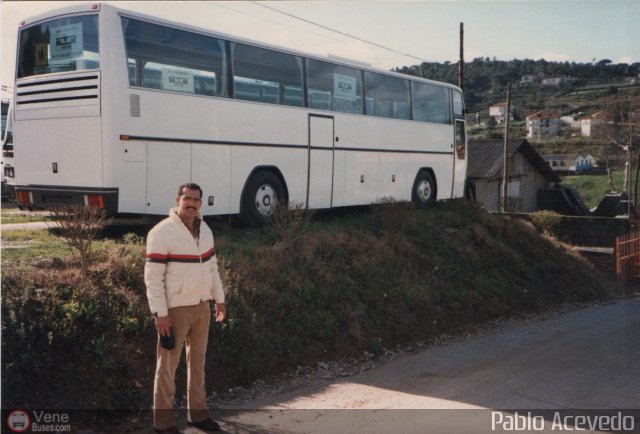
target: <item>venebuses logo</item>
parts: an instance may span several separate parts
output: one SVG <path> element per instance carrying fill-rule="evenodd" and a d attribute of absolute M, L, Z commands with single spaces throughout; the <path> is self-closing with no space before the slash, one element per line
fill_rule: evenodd
<path fill-rule="evenodd" d="M 12 432 L 16 432 L 20 433 L 25 432 L 29 429 L 31 422 L 29 415 L 26 411 L 20 410 L 14 410 L 8 415 L 7 420 L 7 424 L 9 428 Z"/>

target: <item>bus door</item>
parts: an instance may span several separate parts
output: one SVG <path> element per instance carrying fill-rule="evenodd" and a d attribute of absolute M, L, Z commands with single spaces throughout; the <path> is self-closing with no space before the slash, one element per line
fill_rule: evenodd
<path fill-rule="evenodd" d="M 466 178 L 466 166 L 465 161 L 466 145 L 465 122 L 463 119 L 456 119 L 454 131 L 453 168 L 454 172 L 453 177 L 451 196 L 452 198 L 459 197 L 464 193 L 454 191 L 454 186 Z"/>
<path fill-rule="evenodd" d="M 307 204 L 307 208 L 329 208 L 332 206 L 333 184 L 334 160 L 335 143 L 334 142 L 334 118 L 331 116 L 313 115 L 309 115 L 309 132 L 308 165 Z"/>

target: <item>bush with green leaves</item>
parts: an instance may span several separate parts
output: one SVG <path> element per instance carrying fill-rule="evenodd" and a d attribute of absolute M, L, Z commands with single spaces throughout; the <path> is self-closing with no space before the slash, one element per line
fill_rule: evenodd
<path fill-rule="evenodd" d="M 561 222 L 562 216 L 556 212 L 547 210 L 537 211 L 530 214 L 531 221 L 533 222 L 535 226 L 541 229 L 546 236 L 552 236 L 554 227 Z"/>

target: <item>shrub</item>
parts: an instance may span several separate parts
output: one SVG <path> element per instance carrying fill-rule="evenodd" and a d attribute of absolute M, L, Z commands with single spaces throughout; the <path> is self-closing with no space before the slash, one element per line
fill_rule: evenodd
<path fill-rule="evenodd" d="M 306 231 L 313 216 L 313 210 L 307 209 L 303 203 L 293 202 L 287 204 L 281 203 L 276 209 L 273 221 L 269 227 L 272 237 L 278 240 L 290 239 L 294 240 L 300 237 L 300 235 Z"/>
<path fill-rule="evenodd" d="M 397 231 L 402 231 L 406 229 L 414 223 L 412 218 L 414 214 L 409 212 L 415 208 L 413 202 L 397 201 L 392 197 L 383 197 L 375 201 L 371 209 L 371 225 L 378 230 Z"/>
<path fill-rule="evenodd" d="M 561 215 L 553 211 L 544 210 L 542 211 L 538 211 L 531 213 L 531 220 L 534 224 L 536 226 L 542 230 L 545 235 L 549 237 L 553 234 L 552 230 L 562 219 Z"/>
<path fill-rule="evenodd" d="M 56 233 L 69 247 L 72 254 L 79 262 L 84 273 L 88 272 L 88 268 L 91 260 L 92 246 L 93 242 L 104 227 L 105 221 L 105 214 L 103 210 L 94 207 L 90 207 L 82 205 L 68 205 L 53 209 L 53 218 L 49 224 L 57 229 Z"/>
<path fill-rule="evenodd" d="M 150 387 L 149 379 L 145 379 L 147 366 L 153 364 L 155 349 L 155 332 L 148 310 L 142 276 L 143 268 L 143 246 L 122 244 L 109 251 L 96 253 L 96 264 L 85 272 L 67 264 L 64 268 L 39 266 L 40 260 L 11 267 L 2 267 L 2 355 L 3 359 L 2 386 L 7 393 L 3 393 L 3 404 L 42 408 L 140 408 L 149 404 L 143 383 Z M 148 356 L 146 361 L 138 356 L 143 354 Z"/>

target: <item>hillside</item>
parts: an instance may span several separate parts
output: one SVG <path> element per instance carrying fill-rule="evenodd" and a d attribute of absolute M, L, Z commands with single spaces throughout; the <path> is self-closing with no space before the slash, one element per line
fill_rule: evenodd
<path fill-rule="evenodd" d="M 536 110 L 543 107 L 562 109 L 567 107 L 563 105 L 562 95 L 569 94 L 573 91 L 579 90 L 575 97 L 590 105 L 594 95 L 612 92 L 611 88 L 630 87 L 629 78 L 637 77 L 640 73 L 640 63 L 628 64 L 615 64 L 607 59 L 592 63 L 549 62 L 543 59 L 537 60 L 530 59 L 502 61 L 485 58 L 476 58 L 469 62 L 465 62 L 464 73 L 465 102 L 469 113 L 488 110 L 489 105 L 506 100 L 506 89 L 509 81 L 514 85 L 514 102 L 518 105 L 522 105 L 525 110 Z M 435 80 L 458 84 L 458 63 L 444 62 L 446 63 L 421 63 L 420 68 L 423 77 Z M 519 83 L 524 75 L 539 75 L 546 78 L 559 77 L 570 77 L 573 81 L 557 87 L 553 86 L 548 87 L 531 85 L 521 87 Z M 416 65 L 396 68 L 397 72 L 420 76 Z"/>
<path fill-rule="evenodd" d="M 460 327 L 528 312 L 542 311 L 560 303 L 609 298 L 614 294 L 614 286 L 564 245 L 543 237 L 531 224 L 485 213 L 474 205 L 460 201 L 440 204 L 425 211 L 390 202 L 376 207 L 322 215 L 309 222 L 305 215 L 294 211 L 277 226 L 258 229 L 216 229 L 217 245 L 230 316 L 224 324 L 214 326 L 208 368 L 209 391 L 221 391 L 293 368 L 367 351 L 375 356 L 398 344 L 429 340 Z M 3 407 L 8 408 L 149 408 L 156 346 L 152 319 L 148 312 L 142 278 L 144 241 L 130 233 L 121 239 L 100 241 L 89 275 L 83 275 L 73 260 L 61 253 L 59 241 L 47 241 L 45 253 L 35 237 L 20 254 L 2 254 L 2 370 Z M 3 232 L 3 250 L 23 241 L 17 234 Z M 38 257 L 23 251 L 38 248 Z M 179 368 L 179 377 L 184 379 L 184 369 Z"/>
<path fill-rule="evenodd" d="M 508 82 L 512 83 L 511 107 L 515 109 L 515 119 L 510 128 L 510 137 L 524 137 L 526 133 L 525 117 L 544 108 L 561 116 L 580 113 L 588 115 L 605 111 L 608 120 L 614 120 L 619 117 L 618 121 L 635 123 L 640 131 L 640 84 L 637 79 L 640 72 L 640 63 L 629 64 L 614 64 L 607 59 L 587 64 L 563 62 L 548 62 L 544 60 L 522 60 L 500 61 L 487 58 L 477 58 L 465 63 L 464 74 L 464 87 L 469 133 L 472 138 L 483 139 L 500 138 L 504 136 L 504 126 L 494 124 L 489 115 L 490 105 L 506 102 Z M 563 127 L 558 137 L 540 141 L 536 140 L 535 146 L 542 153 L 573 153 L 588 152 L 599 156 L 603 142 L 611 142 L 598 137 L 590 138 L 576 137 L 568 127 Z M 422 75 L 426 78 L 458 84 L 458 63 L 423 63 L 420 68 Z M 405 66 L 395 71 L 411 75 L 419 75 L 417 66 Z M 554 78 L 563 79 L 558 85 L 544 85 L 541 80 Z M 521 82 L 524 76 L 535 76 L 531 83 Z M 608 151 L 614 154 L 621 151 L 613 147 Z M 476 125 L 476 113 L 480 119 L 480 125 Z"/>

